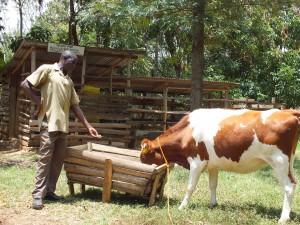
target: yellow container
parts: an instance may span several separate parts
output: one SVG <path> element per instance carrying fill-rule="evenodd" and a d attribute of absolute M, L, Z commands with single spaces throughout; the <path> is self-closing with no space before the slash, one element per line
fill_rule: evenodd
<path fill-rule="evenodd" d="M 100 88 L 86 85 L 84 85 L 83 91 L 85 92 L 96 93 L 100 93 Z"/>

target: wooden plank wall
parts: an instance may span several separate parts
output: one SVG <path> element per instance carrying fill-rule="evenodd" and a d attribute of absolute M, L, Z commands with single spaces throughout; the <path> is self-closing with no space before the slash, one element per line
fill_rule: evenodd
<path fill-rule="evenodd" d="M 152 139 L 156 138 L 158 136 L 171 126 L 178 122 L 183 116 L 187 114 L 190 106 L 180 97 L 167 97 L 162 95 L 156 94 L 149 94 L 146 96 L 135 96 L 131 98 L 131 107 L 126 110 L 131 113 L 131 126 L 135 133 L 135 139 L 134 143 L 136 148 L 140 148 L 140 141 L 145 138 Z"/>
<path fill-rule="evenodd" d="M 131 120 L 130 115 L 127 111 L 128 106 L 129 102 L 127 96 L 109 95 L 104 95 L 88 93 L 84 92 L 79 94 L 80 98 L 80 106 L 86 117 L 89 122 L 96 128 L 99 133 L 103 136 L 99 142 L 104 144 L 122 147 L 127 147 L 131 146 L 134 139 L 134 135 L 131 130 Z M 82 134 L 86 133 L 86 131 L 81 132 L 80 130 L 78 133 L 78 128 L 73 126 L 72 122 L 70 125 L 70 133 L 74 135 L 77 133 Z M 75 117 L 72 113 L 70 116 L 70 121 L 75 120 Z"/>
<path fill-rule="evenodd" d="M 4 140 L 5 141 L 9 140 L 9 137 L 8 133 L 9 129 L 9 108 L 10 96 L 9 85 L 7 84 L 0 84 L 0 140 Z"/>
<path fill-rule="evenodd" d="M 80 94 L 80 106 L 87 119 L 96 130 L 103 136 L 100 140 L 92 138 L 87 132 L 87 129 L 83 126 L 81 122 L 78 122 L 73 113 L 70 114 L 70 122 L 68 140 L 68 146 L 80 145 L 85 143 L 88 141 L 92 141 L 95 143 L 110 145 L 121 147 L 127 147 L 131 145 L 135 138 L 131 131 L 130 114 L 129 116 L 126 110 L 128 107 L 128 101 L 126 98 L 115 96 L 84 93 Z M 39 146 L 40 136 L 37 120 L 33 117 L 34 107 L 29 99 L 27 99 L 23 92 L 20 92 L 19 103 L 19 132 L 20 148 L 24 149 Z"/>
<path fill-rule="evenodd" d="M 163 97 L 155 97 L 151 96 L 147 98 L 119 95 L 94 94 L 93 93 L 79 93 L 80 101 L 80 106 L 87 119 L 97 130 L 103 137 L 99 140 L 93 139 L 87 134 L 87 130 L 80 122 L 76 121 L 75 115 L 71 112 L 70 117 L 70 125 L 68 139 L 68 145 L 71 146 L 83 144 L 89 141 L 96 143 L 116 146 L 121 147 L 139 148 L 139 142 L 144 138 L 155 138 L 164 131 L 164 125 L 168 128 L 173 125 L 183 117 L 188 112 L 183 110 L 188 107 L 184 104 L 176 102 L 174 98 L 170 98 L 168 102 L 168 111 L 164 111 Z M 34 106 L 21 91 L 18 101 L 19 107 L 19 132 L 20 148 L 35 147 L 39 146 L 40 135 L 38 130 L 37 121 L 33 118 Z M 167 114 L 167 120 L 165 123 L 163 118 L 165 113 Z"/>
<path fill-rule="evenodd" d="M 75 117 L 71 112 L 70 120 L 69 146 L 84 144 L 89 141 L 101 144 L 130 148 L 139 148 L 140 142 L 143 138 L 154 139 L 171 126 L 178 122 L 183 116 L 187 114 L 190 106 L 186 96 L 168 96 L 161 94 L 144 94 L 144 95 L 133 93 L 133 96 L 127 96 L 123 93 L 113 93 L 113 95 L 105 93 L 79 93 L 80 101 L 80 106 L 88 120 L 98 131 L 104 137 L 100 140 L 94 140 L 88 135 L 86 130 L 80 122 L 77 122 Z M 20 90 L 18 101 L 18 127 L 20 144 L 20 148 L 35 147 L 39 146 L 40 135 L 37 126 L 37 122 L 33 117 L 34 107 L 29 99 Z M 0 123 L 6 124 L 0 128 L 0 135 L 7 137 L 8 122 L 9 118 L 7 108 L 8 107 L 9 95 L 8 85 L 2 85 L 1 105 L 2 104 Z M 240 101 L 235 100 L 229 103 L 236 103 Z M 26 77 L 26 73 L 21 77 Z M 234 107 L 229 104 L 229 108 Z"/>

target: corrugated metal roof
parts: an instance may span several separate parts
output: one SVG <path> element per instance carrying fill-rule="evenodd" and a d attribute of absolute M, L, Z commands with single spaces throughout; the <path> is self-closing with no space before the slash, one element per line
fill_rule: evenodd
<path fill-rule="evenodd" d="M 131 61 L 138 59 L 138 57 L 146 55 L 145 51 L 106 49 L 94 47 L 85 47 L 86 64 L 85 77 L 85 84 L 99 87 L 103 89 L 109 89 L 111 85 L 116 90 L 125 90 L 127 82 L 127 76 L 115 75 L 111 77 L 111 71 L 126 66 Z M 52 64 L 59 61 L 60 53 L 48 52 L 48 43 L 35 42 L 31 41 L 23 41 L 11 60 L 5 69 L 1 74 L 1 81 L 3 84 L 3 77 L 7 81 L 8 76 L 21 74 L 25 72 L 31 73 L 31 52 L 36 51 L 36 68 L 43 64 Z M 168 88 L 168 92 L 181 93 L 190 93 L 191 82 L 190 80 L 166 78 L 146 77 L 138 77 L 133 75 L 130 79 L 131 89 L 135 92 L 157 92 L 162 93 L 163 89 Z M 237 83 L 204 81 L 203 86 L 204 92 L 217 91 L 225 91 L 238 85 Z M 80 86 L 81 84 L 83 69 L 83 56 L 78 56 L 78 62 L 75 70 L 71 76 L 76 86 Z M 112 81 L 112 85 L 110 82 L 110 77 Z"/>
<path fill-rule="evenodd" d="M 156 93 L 154 92 L 163 93 L 164 88 L 167 88 L 169 93 L 180 93 L 185 94 L 190 93 L 191 84 L 191 80 L 186 79 L 164 78 L 142 77 L 138 77 L 134 76 L 130 78 L 131 87 L 134 92 Z M 207 81 L 203 81 L 203 86 L 204 92 L 221 91 L 226 91 L 230 89 L 238 86 L 238 83 L 228 82 Z M 112 78 L 112 85 L 114 89 L 123 90 L 126 86 L 127 80 L 127 76 L 113 75 Z M 109 81 L 110 77 L 104 76 L 93 80 L 92 82 L 86 81 L 86 84 L 95 86 L 99 87 L 103 89 L 109 89 L 110 85 Z"/>
<path fill-rule="evenodd" d="M 106 49 L 94 47 L 85 47 L 85 51 L 84 53 L 87 57 L 86 76 L 93 76 L 109 74 L 111 69 L 117 69 L 127 65 L 129 61 L 136 60 L 140 56 L 146 55 L 145 51 L 118 50 L 112 49 Z M 30 53 L 34 50 L 36 51 L 36 68 L 43 64 L 52 64 L 59 61 L 60 53 L 52 52 L 47 52 L 48 43 L 35 42 L 29 41 L 23 41 L 10 62 L 3 72 L 2 74 L 5 75 L 21 74 L 24 66 L 27 73 L 32 71 L 28 71 L 31 67 L 31 57 Z M 82 72 L 83 56 L 78 56 L 78 63 L 74 72 L 73 76 L 81 76 Z"/>

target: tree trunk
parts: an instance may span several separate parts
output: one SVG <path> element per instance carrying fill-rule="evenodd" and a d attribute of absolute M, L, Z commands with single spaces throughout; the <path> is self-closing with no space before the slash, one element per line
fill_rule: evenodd
<path fill-rule="evenodd" d="M 20 22 L 20 36 L 22 39 L 23 35 L 23 17 L 22 13 L 23 15 L 22 11 L 22 7 L 20 6 L 19 10 Z"/>
<path fill-rule="evenodd" d="M 204 62 L 204 21 L 206 1 L 204 0 L 196 0 L 194 9 L 193 18 L 193 35 L 192 58 L 192 68 L 191 91 L 191 104 L 190 109 L 191 111 L 195 109 L 203 107 L 203 101 L 202 103 L 203 93 L 203 84 Z"/>
<path fill-rule="evenodd" d="M 156 44 L 154 48 L 154 70 L 152 72 L 152 77 L 155 77 L 156 73 L 157 74 L 159 66 L 159 51 L 160 35 L 161 34 L 157 33 L 156 38 Z"/>
<path fill-rule="evenodd" d="M 23 9 L 22 11 L 23 7 L 23 2 L 20 0 L 15 1 L 16 4 L 19 12 L 20 22 L 19 28 L 20 36 L 22 39 L 23 35 Z"/>
<path fill-rule="evenodd" d="M 77 45 L 79 44 L 77 36 L 75 14 L 74 4 L 74 0 L 70 0 L 70 11 L 69 28 L 69 44 L 72 45 Z"/>
<path fill-rule="evenodd" d="M 167 45 L 168 48 L 167 48 L 170 54 L 173 59 L 173 65 L 176 73 L 176 77 L 179 78 L 182 72 L 181 59 L 180 60 L 176 54 L 176 46 L 175 41 L 176 35 L 175 31 L 168 29 L 165 33 L 165 38 Z"/>

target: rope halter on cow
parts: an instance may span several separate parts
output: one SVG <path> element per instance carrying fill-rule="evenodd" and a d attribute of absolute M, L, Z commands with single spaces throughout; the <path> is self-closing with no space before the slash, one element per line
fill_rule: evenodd
<path fill-rule="evenodd" d="M 169 168 L 169 164 L 165 156 L 160 143 L 159 138 L 158 136 L 157 139 L 161 152 L 163 157 L 165 161 L 165 163 L 167 167 L 168 168 Z"/>
<path fill-rule="evenodd" d="M 169 168 L 170 166 L 165 156 L 160 143 L 159 138 L 158 136 L 157 139 L 162 155 L 165 161 L 165 162 L 167 169 L 167 188 L 168 186 L 167 191 L 168 189 L 167 194 L 167 203 L 168 213 L 171 224 L 173 224 L 173 222 L 170 212 L 169 196 L 170 189 L 169 180 L 169 175 L 170 171 Z"/>

